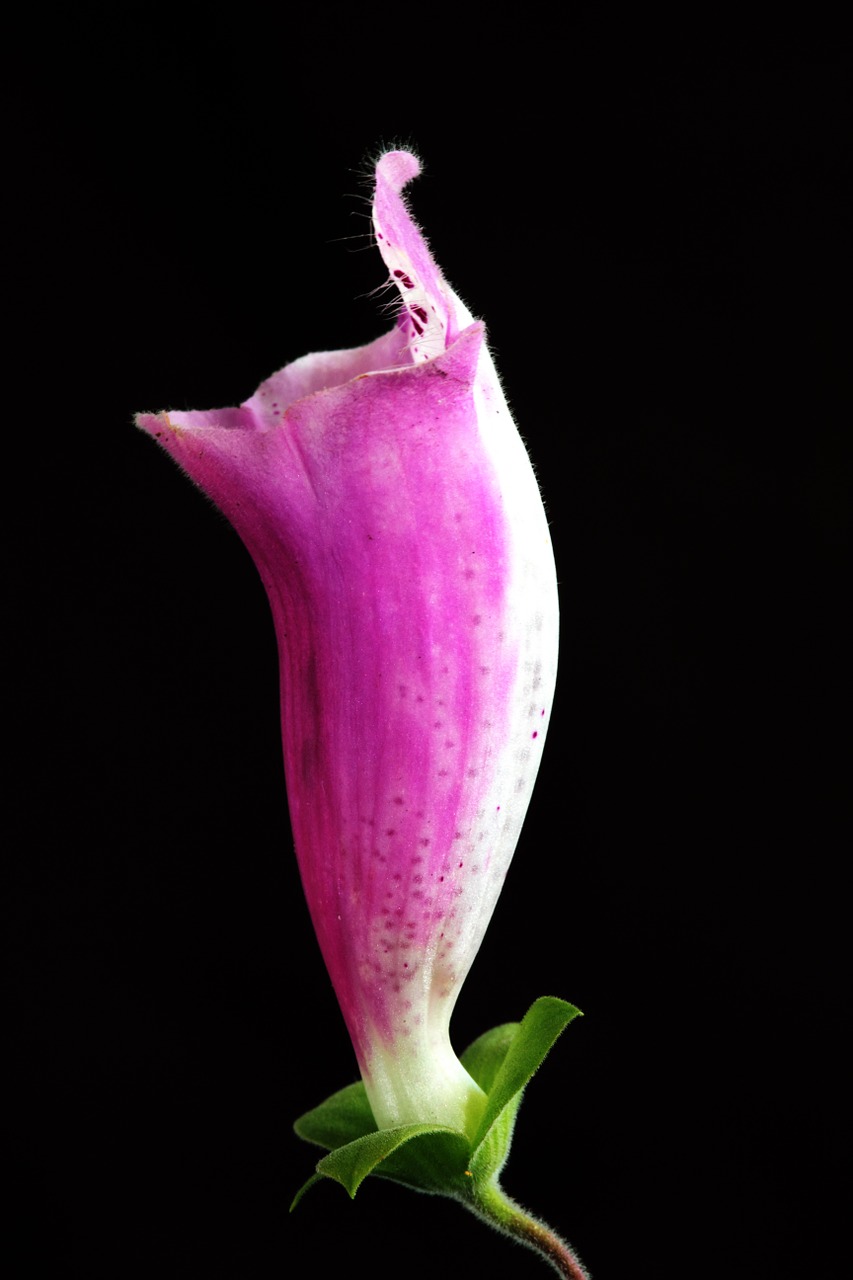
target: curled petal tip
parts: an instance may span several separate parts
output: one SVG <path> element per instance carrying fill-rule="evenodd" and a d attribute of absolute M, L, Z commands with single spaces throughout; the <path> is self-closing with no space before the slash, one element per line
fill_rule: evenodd
<path fill-rule="evenodd" d="M 373 210 L 373 224 L 378 247 L 389 272 L 389 281 L 395 285 L 400 295 L 398 325 L 405 335 L 412 363 L 419 363 L 435 358 L 455 342 L 466 320 L 471 321 L 445 282 L 429 250 L 426 240 L 412 217 L 402 191 L 405 185 L 420 172 L 420 162 L 411 152 L 393 151 L 384 154 L 377 163 Z"/>
<path fill-rule="evenodd" d="M 418 158 L 411 152 L 400 150 L 385 152 L 376 163 L 376 173 L 377 181 L 382 180 L 386 181 L 396 192 L 400 192 L 404 186 L 421 172 L 421 164 Z"/>
<path fill-rule="evenodd" d="M 154 413 L 139 412 L 134 415 L 134 423 L 139 428 L 155 438 L 160 439 L 164 430 L 172 426 L 166 412 Z"/>

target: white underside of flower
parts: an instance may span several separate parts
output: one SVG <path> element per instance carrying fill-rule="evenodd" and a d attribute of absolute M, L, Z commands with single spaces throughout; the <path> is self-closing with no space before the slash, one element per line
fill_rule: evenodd
<path fill-rule="evenodd" d="M 380 1042 L 375 1045 L 368 1071 L 364 1073 L 364 1082 L 377 1126 L 384 1129 L 413 1124 L 439 1124 L 460 1131 L 472 1139 L 486 1106 L 486 1096 L 464 1068 L 452 1049 L 447 1031 L 415 1033 L 386 1047 Z"/>

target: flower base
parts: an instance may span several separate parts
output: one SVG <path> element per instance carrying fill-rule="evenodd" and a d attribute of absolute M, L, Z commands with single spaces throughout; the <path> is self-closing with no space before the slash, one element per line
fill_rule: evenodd
<path fill-rule="evenodd" d="M 364 1179 L 372 1173 L 418 1190 L 455 1199 L 486 1222 L 535 1250 L 562 1275 L 579 1280 L 588 1275 L 567 1244 L 504 1195 L 498 1180 L 509 1153 L 514 1125 L 524 1088 L 567 1025 L 581 1013 L 576 1007 L 555 997 L 543 997 L 535 1001 L 521 1023 L 502 1024 L 478 1038 L 461 1056 L 462 1064 L 487 1096 L 487 1104 L 473 1141 L 458 1130 L 432 1124 L 414 1124 L 378 1131 L 363 1083 L 358 1082 L 341 1090 L 295 1121 L 296 1135 L 329 1151 L 317 1164 L 315 1173 L 298 1192 L 290 1209 L 295 1208 L 305 1191 L 325 1177 L 339 1182 L 353 1198 Z"/>

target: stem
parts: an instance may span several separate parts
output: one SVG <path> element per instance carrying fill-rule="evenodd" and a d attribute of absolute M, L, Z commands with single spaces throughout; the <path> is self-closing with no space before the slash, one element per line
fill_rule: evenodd
<path fill-rule="evenodd" d="M 545 1224 L 530 1215 L 512 1200 L 495 1180 L 481 1186 L 471 1185 L 471 1198 L 463 1201 L 475 1214 L 497 1230 L 510 1236 L 539 1254 L 562 1276 L 570 1280 L 590 1280 L 589 1274 L 567 1242 L 562 1239 Z"/>

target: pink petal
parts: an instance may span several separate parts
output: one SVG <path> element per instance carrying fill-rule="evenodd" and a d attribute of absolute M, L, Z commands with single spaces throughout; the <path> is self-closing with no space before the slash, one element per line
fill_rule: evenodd
<path fill-rule="evenodd" d="M 399 152 L 384 156 L 377 168 L 376 210 L 383 252 L 405 300 L 402 324 L 364 349 L 307 356 L 275 374 L 239 409 L 138 417 L 139 425 L 154 435 L 232 521 L 258 565 L 270 597 L 280 649 L 283 741 L 291 817 L 303 887 L 379 1125 L 435 1120 L 462 1128 L 475 1124 L 480 1095 L 451 1052 L 448 1033 L 450 1013 L 500 892 L 532 790 L 549 716 L 556 666 L 557 600 L 550 540 L 535 478 L 503 397 L 478 323 L 455 332 L 467 313 L 441 278 L 398 193 L 418 167 L 415 158 Z M 418 333 L 406 297 L 431 310 Z"/>

